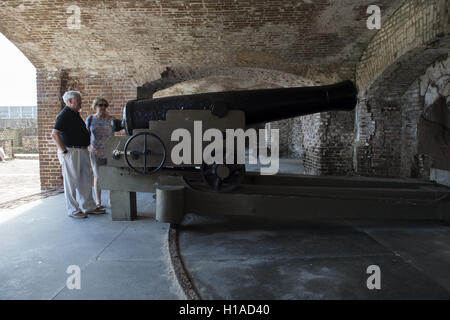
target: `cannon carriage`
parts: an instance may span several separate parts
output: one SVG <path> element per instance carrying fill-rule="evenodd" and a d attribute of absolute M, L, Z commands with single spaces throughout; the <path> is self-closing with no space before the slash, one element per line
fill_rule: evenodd
<path fill-rule="evenodd" d="M 187 145 L 192 151 L 203 151 L 209 142 L 194 139 L 213 129 L 225 135 L 227 130 L 244 130 L 254 125 L 321 112 L 336 111 L 353 111 L 357 103 L 357 89 L 351 80 L 332 85 L 309 87 L 221 92 L 129 101 L 124 108 L 122 121 L 117 120 L 112 123 L 114 131 L 125 129 L 127 136 L 112 136 L 107 143 L 107 165 L 100 168 L 100 186 L 111 191 L 111 211 L 113 220 L 133 220 L 137 215 L 136 192 L 156 193 L 156 217 L 158 221 L 179 224 L 185 213 L 274 216 L 274 211 L 281 217 L 314 218 L 360 218 L 363 210 L 365 218 L 383 218 L 422 217 L 431 198 L 433 200 L 449 190 L 428 182 L 385 179 L 372 179 L 357 177 L 319 177 L 291 174 L 261 175 L 257 172 L 246 172 L 245 163 L 237 163 L 226 159 L 230 152 L 236 156 L 237 150 L 223 150 L 223 161 L 207 163 L 194 152 L 189 153 L 188 161 L 175 161 L 173 152 L 179 143 L 173 136 L 177 129 L 194 137 Z M 431 214 L 435 217 L 442 217 L 442 206 L 438 206 Z M 381 188 L 391 188 L 389 193 L 383 192 Z M 411 198 L 420 203 L 411 206 Z"/>

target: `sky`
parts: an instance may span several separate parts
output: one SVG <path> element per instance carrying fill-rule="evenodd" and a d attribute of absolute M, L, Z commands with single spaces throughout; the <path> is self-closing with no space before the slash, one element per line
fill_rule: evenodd
<path fill-rule="evenodd" d="M 36 70 L 29 60 L 23 55 L 21 51 L 4 36 L 0 32 L 0 106 L 36 106 Z"/>

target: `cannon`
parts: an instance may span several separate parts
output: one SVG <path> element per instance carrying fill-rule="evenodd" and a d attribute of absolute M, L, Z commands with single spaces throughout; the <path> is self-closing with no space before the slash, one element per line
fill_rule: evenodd
<path fill-rule="evenodd" d="M 243 133 L 249 145 L 254 140 L 250 134 L 246 135 L 256 125 L 321 112 L 354 110 L 357 103 L 357 89 L 351 80 L 325 86 L 220 92 L 128 101 L 124 107 L 122 120 L 112 121 L 114 131 L 125 129 L 127 136 L 112 136 L 107 142 L 107 164 L 100 167 L 100 187 L 111 191 L 111 215 L 113 220 L 133 220 L 137 215 L 136 192 L 156 193 L 156 220 L 174 225 L 179 224 L 186 212 L 201 214 L 226 214 L 271 216 L 275 212 L 284 216 L 324 218 L 330 215 L 330 206 L 335 208 L 333 213 L 342 218 L 361 217 L 362 210 L 366 215 L 387 218 L 391 213 L 385 207 L 387 203 L 407 198 L 407 202 L 395 206 L 396 210 L 403 207 L 410 215 L 429 211 L 418 205 L 412 206 L 410 200 L 416 193 L 405 193 L 406 188 L 420 189 L 424 182 L 406 184 L 400 181 L 380 182 L 350 178 L 343 179 L 280 174 L 266 175 L 246 170 L 246 163 L 242 161 L 242 143 L 220 143 L 210 153 L 210 158 L 205 158 L 206 150 L 222 138 L 237 138 L 230 133 Z M 265 139 L 265 135 L 256 135 L 257 153 L 262 151 L 260 142 Z M 380 189 L 372 190 L 382 185 L 399 191 L 387 194 Z M 277 155 L 277 143 L 272 141 L 271 148 L 266 154 Z M 186 148 L 179 153 L 181 144 Z M 304 209 L 299 215 L 298 208 Z M 380 205 L 379 196 L 383 198 Z"/>
<path fill-rule="evenodd" d="M 191 150 L 204 150 L 206 143 L 202 137 L 197 143 L 195 138 L 211 129 L 215 129 L 225 136 L 228 130 L 244 129 L 257 124 L 291 118 L 314 113 L 330 111 L 350 111 L 355 108 L 357 101 L 357 89 L 351 80 L 339 83 L 325 86 L 286 88 L 222 92 L 177 96 L 154 99 L 134 100 L 127 102 L 124 108 L 122 120 L 114 120 L 112 124 L 114 132 L 124 129 L 128 136 L 113 136 L 107 143 L 107 167 L 121 169 L 121 177 L 135 175 L 135 179 L 146 179 L 144 184 L 157 185 L 162 176 L 167 177 L 177 175 L 182 178 L 182 184 L 187 185 L 190 189 L 205 192 L 232 192 L 238 189 L 245 178 L 246 172 L 245 163 L 237 161 L 237 152 L 246 153 L 243 149 L 237 150 L 234 145 L 231 151 L 223 146 L 222 156 L 218 155 L 214 162 L 206 163 L 203 158 L 193 155 L 181 162 L 173 160 L 173 150 L 179 142 L 173 139 L 174 131 L 182 129 L 194 136 L 194 140 L 187 142 Z M 109 172 L 102 181 L 107 181 L 113 173 Z M 230 151 L 233 155 L 231 161 L 227 161 Z M 201 129 L 195 126 L 200 123 Z M 273 143 L 277 148 L 277 140 Z M 257 136 L 261 140 L 265 137 Z"/>
<path fill-rule="evenodd" d="M 275 121 L 319 112 L 343 110 L 348 111 L 355 109 L 357 101 L 357 89 L 350 80 L 332 85 L 323 86 L 222 92 L 177 96 L 156 99 L 134 100 L 127 102 L 123 112 L 123 120 L 114 120 L 112 124 L 114 131 L 125 130 L 130 137 L 125 140 L 118 136 L 107 144 L 112 148 L 108 165 L 118 167 L 127 167 L 142 175 L 152 175 L 164 168 L 195 169 L 197 166 L 204 185 L 196 185 L 197 189 L 219 192 L 227 192 L 235 190 L 240 184 L 245 174 L 244 148 L 238 149 L 234 144 L 231 157 L 230 150 L 221 150 L 225 156 L 211 163 L 204 163 L 203 158 L 192 156 L 182 162 L 172 161 L 172 152 L 178 143 L 173 138 L 173 133 L 180 129 L 187 130 L 196 139 L 209 129 L 217 129 L 225 135 L 227 130 L 245 128 L 256 124 Z M 201 144 L 200 150 L 204 150 L 206 144 L 202 136 L 198 142 L 189 142 L 189 148 L 193 150 Z M 194 181 L 186 178 L 192 187 Z M 239 152 L 241 161 L 237 162 Z M 227 156 L 234 159 L 228 161 Z M 200 122 L 202 128 L 197 128 Z"/>
<path fill-rule="evenodd" d="M 127 134 L 132 135 L 134 129 L 149 129 L 149 121 L 165 120 L 168 110 L 209 110 L 211 114 L 219 118 L 226 117 L 229 111 L 236 110 L 244 112 L 246 125 L 269 122 L 321 112 L 334 111 L 350 111 L 355 108 L 357 101 L 357 89 L 351 80 L 326 86 L 271 89 L 219 92 L 150 99 L 129 101 L 124 108 L 122 121 L 114 121 L 113 126 L 115 132 L 125 128 Z"/>

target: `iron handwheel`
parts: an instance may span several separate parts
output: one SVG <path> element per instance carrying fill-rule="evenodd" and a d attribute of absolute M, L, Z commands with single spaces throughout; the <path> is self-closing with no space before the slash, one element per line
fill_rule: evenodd
<path fill-rule="evenodd" d="M 125 144 L 124 149 L 124 157 L 126 162 L 128 166 L 139 174 L 148 175 L 154 174 L 162 168 L 165 162 L 166 158 L 166 148 L 164 143 L 160 137 L 153 133 L 149 132 L 141 132 L 136 134 L 135 134 L 130 137 Z M 152 137 L 156 139 L 162 147 L 163 152 L 162 153 L 162 159 L 157 167 L 156 167 L 151 170 L 147 170 L 147 156 L 153 155 L 152 151 L 147 148 L 147 137 Z M 144 135 L 144 146 L 142 151 L 134 150 L 130 152 L 131 157 L 136 159 L 143 154 L 144 157 L 144 167 L 142 171 L 133 166 L 129 161 L 128 148 L 131 142 L 137 137 Z"/>

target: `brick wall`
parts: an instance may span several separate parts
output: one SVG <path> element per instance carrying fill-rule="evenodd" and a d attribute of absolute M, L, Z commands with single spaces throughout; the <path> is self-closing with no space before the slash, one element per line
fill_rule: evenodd
<path fill-rule="evenodd" d="M 3 119 L 0 123 L 0 140 L 5 140 L 9 139 L 13 140 L 14 150 L 14 154 L 22 153 L 37 152 L 37 140 L 35 145 L 31 149 L 26 146 L 23 145 L 23 141 L 30 137 L 37 136 L 37 121 L 30 119 Z"/>
<path fill-rule="evenodd" d="M 401 168 L 400 175 L 408 177 L 414 175 L 413 170 L 417 160 L 416 156 L 417 154 L 417 132 L 419 120 L 423 112 L 423 99 L 420 95 L 419 81 L 417 79 L 408 89 L 403 96 L 401 101 L 402 107 L 402 125 L 401 148 Z"/>
<path fill-rule="evenodd" d="M 355 162 L 354 166 L 356 174 L 393 177 L 400 175 L 401 159 L 401 139 L 402 127 L 401 106 L 396 102 L 386 101 L 382 99 L 368 99 L 360 102 L 357 107 L 357 119 L 356 138 L 354 148 L 354 156 Z"/>
<path fill-rule="evenodd" d="M 86 73 L 75 70 L 67 70 L 56 72 L 51 72 L 37 69 L 37 76 L 38 106 L 38 132 L 41 182 L 41 189 L 45 190 L 57 187 L 61 185 L 62 181 L 60 165 L 57 156 L 57 150 L 56 146 L 51 138 L 51 132 L 57 116 L 63 107 L 62 94 L 68 90 L 78 90 L 82 93 L 83 104 L 81 114 L 85 120 L 87 115 L 93 113 L 90 108 L 92 101 L 98 96 L 103 96 L 109 101 L 110 105 L 109 112 L 114 116 L 121 118 L 123 107 L 127 100 L 136 99 L 136 86 L 129 77 L 113 77 L 100 72 L 90 73 Z"/>
<path fill-rule="evenodd" d="M 320 163 L 321 157 L 320 150 L 321 142 L 320 135 L 321 125 L 320 121 L 321 117 L 321 114 L 314 114 L 301 117 L 296 119 L 296 124 L 300 127 L 300 131 L 299 136 L 302 137 L 301 144 L 295 151 L 295 155 L 299 157 L 302 160 L 304 169 L 307 174 L 316 174 L 320 173 Z"/>
<path fill-rule="evenodd" d="M 22 152 L 25 153 L 38 153 L 39 148 L 38 147 L 38 136 L 23 136 L 22 139 Z"/>
<path fill-rule="evenodd" d="M 330 112 L 321 114 L 322 120 L 322 129 L 323 135 L 321 149 L 321 174 L 338 175 L 349 175 L 353 173 L 353 164 L 352 160 L 354 135 L 355 116 L 355 112 Z"/>
<path fill-rule="evenodd" d="M 45 190 L 61 186 L 62 182 L 61 170 L 57 156 L 57 150 L 50 136 L 54 122 L 61 108 L 61 102 L 60 98 L 61 92 L 61 72 L 49 72 L 37 69 L 37 102 L 38 124 L 38 138 L 40 167 L 41 189 Z"/>
<path fill-rule="evenodd" d="M 354 136 L 354 112 L 327 112 L 306 116 L 299 118 L 294 123 L 301 128 L 299 136 L 293 135 L 293 139 L 297 139 L 302 144 L 297 144 L 293 156 L 301 159 L 306 173 L 311 174 L 346 175 L 353 173 L 352 151 L 352 147 Z"/>
<path fill-rule="evenodd" d="M 81 113 L 82 118 L 85 119 L 90 114 L 96 113 L 91 108 L 93 100 L 98 97 L 104 97 L 109 103 L 108 112 L 112 115 L 121 119 L 124 105 L 129 100 L 136 98 L 136 86 L 130 77 L 126 75 L 117 77 L 107 74 L 94 72 L 86 74 L 86 73 L 78 71 L 71 71 L 67 70 L 64 74 L 62 92 L 69 90 L 76 90 L 81 92 L 83 101 Z"/>

